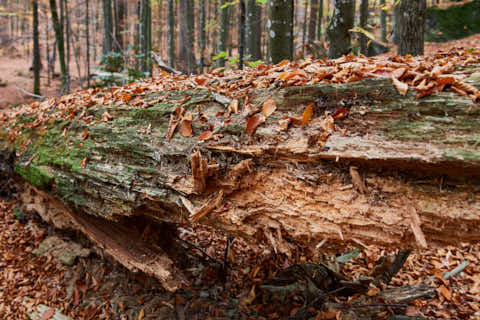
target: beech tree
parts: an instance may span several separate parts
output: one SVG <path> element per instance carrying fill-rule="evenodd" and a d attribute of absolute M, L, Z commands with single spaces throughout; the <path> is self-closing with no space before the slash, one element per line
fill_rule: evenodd
<path fill-rule="evenodd" d="M 217 47 L 217 54 L 227 51 L 227 38 L 229 31 L 229 27 L 228 14 L 229 6 L 221 8 L 226 4 L 227 0 L 220 0 L 220 14 L 219 29 Z M 218 58 L 216 63 L 217 67 L 225 67 L 225 61 L 224 57 Z"/>
<path fill-rule="evenodd" d="M 410 54 L 413 55 L 423 55 L 424 51 L 424 33 L 426 14 L 426 0 L 402 0 L 399 4 L 399 9 L 400 13 L 397 18 L 398 44 L 398 55 L 404 55 Z"/>
<path fill-rule="evenodd" d="M 38 19 L 38 0 L 32 0 L 33 22 L 33 60 L 34 82 L 34 88 L 33 93 L 40 96 L 40 53 L 39 42 Z"/>
<path fill-rule="evenodd" d="M 247 0 L 246 7 L 246 55 L 251 57 L 249 59 L 254 61 L 262 59 L 261 52 L 261 36 L 262 32 L 261 27 L 261 19 L 262 7 L 257 4 L 255 0 Z"/>
<path fill-rule="evenodd" d="M 294 0 L 272 0 L 268 2 L 268 14 L 267 26 L 268 38 L 269 54 L 268 61 L 276 64 L 285 59 L 293 60 L 293 24 L 294 4 Z"/>
<path fill-rule="evenodd" d="M 327 34 L 329 39 L 330 44 L 328 52 L 328 58 L 333 59 L 348 53 L 351 49 L 351 36 L 349 30 L 354 26 L 354 20 L 355 0 L 335 0 L 333 14 L 327 30 Z"/>
<path fill-rule="evenodd" d="M 58 17 L 56 2 L 55 0 L 49 0 L 50 7 L 53 24 L 55 32 L 56 44 L 58 49 L 58 53 L 62 77 L 62 81 L 61 92 L 64 93 L 69 91 L 69 76 L 66 65 L 65 61 L 65 57 L 64 38 L 59 18 Z"/>
<path fill-rule="evenodd" d="M 103 54 L 105 55 L 112 51 L 113 51 L 113 20 L 112 13 L 111 0 L 102 0 L 103 8 Z"/>

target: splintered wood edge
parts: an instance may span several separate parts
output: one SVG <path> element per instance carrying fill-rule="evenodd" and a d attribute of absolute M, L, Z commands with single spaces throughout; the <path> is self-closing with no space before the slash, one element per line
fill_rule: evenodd
<path fill-rule="evenodd" d="M 168 255 L 157 246 L 153 248 L 141 241 L 141 235 L 121 224 L 103 219 L 89 216 L 70 210 L 57 200 L 46 193 L 30 185 L 25 182 L 21 198 L 27 210 L 34 211 L 42 217 L 42 219 L 58 228 L 80 230 L 93 242 L 122 265 L 133 272 L 140 271 L 158 279 L 166 290 L 173 292 L 188 284 L 188 281 L 184 275 L 175 265 Z"/>

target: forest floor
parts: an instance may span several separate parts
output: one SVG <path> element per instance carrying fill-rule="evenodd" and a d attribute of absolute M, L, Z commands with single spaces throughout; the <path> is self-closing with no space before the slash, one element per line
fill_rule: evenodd
<path fill-rule="evenodd" d="M 277 271 L 291 265 L 308 261 L 320 262 L 323 257 L 300 249 L 293 259 L 277 256 L 267 247 L 250 248 L 238 238 L 234 240 L 228 259 L 231 264 L 227 278 L 223 279 L 218 264 L 207 259 L 196 249 L 191 249 L 191 257 L 195 262 L 194 267 L 185 271 L 192 285 L 175 293 L 165 292 L 156 280 L 143 274 L 130 272 L 108 257 L 81 235 L 56 230 L 42 222 L 38 216 L 21 211 L 21 206 L 14 193 L 0 191 L 0 319 L 15 319 L 60 319 L 58 312 L 74 319 L 281 319 L 293 314 L 299 307 L 298 300 L 280 304 L 258 302 L 258 285 Z M 425 282 L 437 289 L 433 299 L 418 299 L 409 306 L 409 315 L 422 315 L 428 318 L 465 319 L 480 319 L 480 244 L 413 251 L 404 267 L 392 281 L 391 285 L 398 286 Z M 0 87 L 0 108 L 34 100 L 17 89 L 21 88 L 31 92 L 32 74 L 28 71 L 30 60 L 16 53 L 0 55 L 0 83 L 6 83 L 5 87 Z M 223 261 L 226 237 L 205 227 L 194 225 L 181 233 L 183 238 L 203 249 L 205 253 L 219 261 Z M 360 246 L 361 254 L 345 265 L 342 271 L 347 278 L 356 279 L 360 275 L 367 275 L 378 258 L 389 252 L 373 246 Z M 480 35 L 475 35 L 467 38 L 446 43 L 426 43 L 426 54 L 439 50 L 462 46 L 466 48 L 480 47 Z M 42 94 L 49 96 L 58 95 L 59 80 L 55 79 L 47 88 L 46 79 L 42 78 Z M 441 273 L 450 271 L 467 260 L 471 263 L 458 275 L 446 281 Z M 48 244 L 52 246 L 68 248 L 69 255 L 59 255 L 50 249 L 43 255 L 38 249 Z M 335 310 L 332 314 L 318 313 L 317 319 L 338 318 L 340 310 Z M 74 81 L 72 88 L 78 90 L 79 84 Z M 36 317 L 32 316 L 32 310 L 36 310 Z M 72 63 L 71 69 L 75 75 L 75 69 Z M 378 317 L 386 317 L 388 313 Z"/>

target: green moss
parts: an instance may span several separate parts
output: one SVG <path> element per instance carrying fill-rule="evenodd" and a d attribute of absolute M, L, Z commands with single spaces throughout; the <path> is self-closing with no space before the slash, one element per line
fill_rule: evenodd
<path fill-rule="evenodd" d="M 16 164 L 14 170 L 18 174 L 23 177 L 26 181 L 35 186 L 39 188 L 45 188 L 49 186 L 53 180 L 53 176 L 49 173 L 47 169 L 37 166 L 33 164 L 26 166 L 20 164 Z"/>
<path fill-rule="evenodd" d="M 427 8 L 427 20 L 425 37 L 426 41 L 433 41 L 437 42 L 446 41 L 463 38 L 480 32 L 480 0 L 476 0 L 462 5 L 452 6 L 446 9 L 441 9 L 434 7 Z"/>
<path fill-rule="evenodd" d="M 446 151 L 443 155 L 444 157 L 448 159 L 457 160 L 459 159 L 465 161 L 476 161 L 476 162 L 480 161 L 480 152 L 472 149 L 456 148 L 458 149 L 451 149 Z"/>

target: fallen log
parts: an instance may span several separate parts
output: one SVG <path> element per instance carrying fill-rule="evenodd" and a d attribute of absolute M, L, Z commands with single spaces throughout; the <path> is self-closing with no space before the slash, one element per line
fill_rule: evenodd
<path fill-rule="evenodd" d="M 402 247 L 450 244 L 480 240 L 480 112 L 478 89 L 480 85 L 480 63 L 478 53 L 454 55 L 457 66 L 453 71 L 446 60 L 440 72 L 432 62 L 452 55 L 440 55 L 424 65 L 415 60 L 377 62 L 363 58 L 345 57 L 334 62 L 319 61 L 299 66 L 291 63 L 260 67 L 252 71 L 194 76 L 167 75 L 160 79 L 107 89 L 92 89 L 62 97 L 2 111 L 0 115 L 0 169 L 23 179 L 32 187 L 23 187 L 26 206 L 47 216 L 54 212 L 65 219 L 62 225 L 81 230 L 124 265 L 157 277 L 168 290 L 175 290 L 187 282 L 175 264 L 182 259 L 174 248 L 175 228 L 190 221 L 205 223 L 251 242 L 267 242 L 278 253 L 290 255 L 298 244 L 333 249 L 352 243 Z"/>

